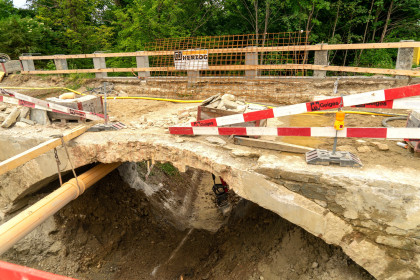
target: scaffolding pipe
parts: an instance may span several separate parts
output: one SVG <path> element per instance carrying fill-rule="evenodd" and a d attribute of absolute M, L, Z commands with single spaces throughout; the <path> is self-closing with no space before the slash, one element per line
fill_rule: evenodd
<path fill-rule="evenodd" d="M 77 177 L 77 181 L 74 177 L 59 188 L 30 207 L 26 209 L 2 225 L 0 227 L 0 255 L 7 251 L 10 248 L 48 218 L 53 215 L 70 202 L 78 197 L 87 189 L 118 167 L 121 163 L 104 164 L 100 164 Z"/>

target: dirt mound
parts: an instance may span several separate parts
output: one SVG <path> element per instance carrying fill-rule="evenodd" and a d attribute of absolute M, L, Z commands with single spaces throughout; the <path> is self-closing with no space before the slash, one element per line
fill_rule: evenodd
<path fill-rule="evenodd" d="M 123 182 L 116 170 L 95 185 L 79 198 L 68 205 L 55 216 L 55 228 L 43 232 L 51 241 L 47 249 L 40 249 L 40 245 L 34 245 L 23 252 L 11 251 L 6 255 L 6 260 L 81 279 L 181 279 L 237 279 L 373 279 L 368 273 L 354 263 L 338 248 L 329 245 L 273 213 L 242 199 L 235 208 L 228 222 L 215 234 L 203 230 L 189 229 L 180 232 L 163 218 L 153 215 L 148 199 L 141 191 L 131 188 Z M 32 258 L 36 253 L 43 257 Z"/>

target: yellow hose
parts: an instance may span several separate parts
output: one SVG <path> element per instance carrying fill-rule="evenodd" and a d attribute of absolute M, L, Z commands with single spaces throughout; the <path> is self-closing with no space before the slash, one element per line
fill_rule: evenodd
<path fill-rule="evenodd" d="M 134 99 L 145 100 L 164 101 L 178 103 L 200 103 L 205 100 L 186 100 L 170 99 L 160 98 L 146 97 L 132 96 L 122 97 L 118 96 L 116 97 L 107 97 L 107 99 Z M 32 89 L 36 90 L 55 89 L 62 89 L 70 91 L 75 93 L 79 95 L 87 95 L 68 88 L 62 87 L 53 87 L 41 88 L 19 87 L 1 87 L 7 89 Z M 354 111 L 343 111 L 344 113 L 349 114 L 371 115 L 386 116 L 408 116 L 403 114 L 396 114 L 376 113 L 372 112 Z M 338 111 L 318 111 L 316 112 L 309 112 L 303 114 L 333 114 Z M 246 103 L 251 104 L 263 106 L 271 109 L 276 107 L 271 106 L 254 103 Z"/>
<path fill-rule="evenodd" d="M 107 97 L 107 99 L 137 99 L 148 100 L 163 101 L 179 103 L 200 103 L 204 101 L 205 100 L 184 100 L 170 99 L 160 98 L 146 97 L 130 96 L 126 97 L 122 97 L 116 96 L 118 97 Z M 20 87 L 2 87 L 0 88 L 9 89 L 31 89 L 36 90 L 57 89 L 62 89 L 70 91 L 79 95 L 87 95 L 71 89 L 63 87 L 54 87 L 40 88 Z"/>

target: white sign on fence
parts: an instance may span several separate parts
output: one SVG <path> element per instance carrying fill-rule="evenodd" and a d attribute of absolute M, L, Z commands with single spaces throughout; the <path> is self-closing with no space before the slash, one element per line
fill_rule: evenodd
<path fill-rule="evenodd" d="M 183 51 L 175 51 L 174 54 L 174 58 L 175 68 L 178 70 L 201 70 L 208 69 L 208 50 L 185 50 Z"/>

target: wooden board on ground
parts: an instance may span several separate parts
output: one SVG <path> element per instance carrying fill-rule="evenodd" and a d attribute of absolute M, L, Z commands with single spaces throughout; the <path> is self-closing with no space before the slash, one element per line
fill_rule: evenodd
<path fill-rule="evenodd" d="M 5 72 L 1 72 L 0 70 L 0 83 L 2 81 L 5 75 Z"/>
<path fill-rule="evenodd" d="M 0 175 L 1 175 L 9 171 L 14 169 L 19 166 L 22 165 L 30 160 L 35 158 L 63 144 L 60 138 L 54 138 L 38 145 L 32 148 L 2 162 L 0 162 Z M 67 142 L 85 132 L 89 128 L 85 126 L 78 126 L 68 132 L 63 134 L 63 141 Z"/>
<path fill-rule="evenodd" d="M 302 146 L 281 142 L 276 142 L 264 140 L 250 138 L 238 137 L 234 137 L 234 143 L 238 145 L 241 145 L 251 147 L 267 149 L 295 153 L 302 153 L 302 154 L 315 149 L 308 147 Z"/>

